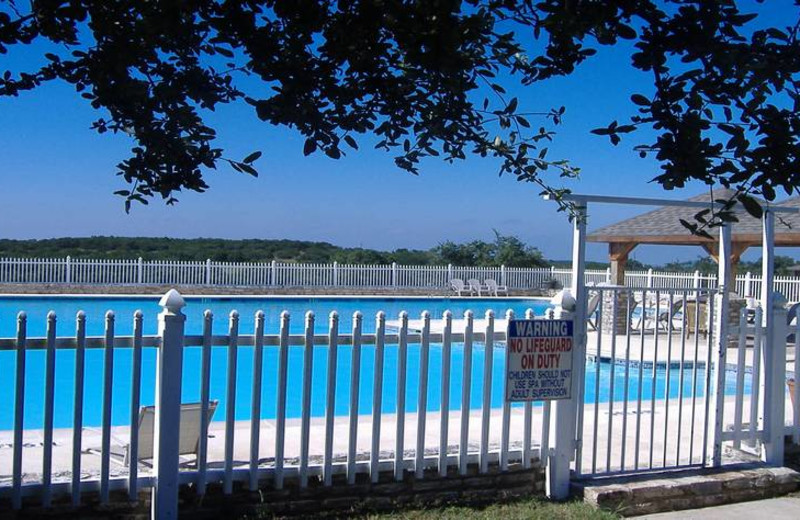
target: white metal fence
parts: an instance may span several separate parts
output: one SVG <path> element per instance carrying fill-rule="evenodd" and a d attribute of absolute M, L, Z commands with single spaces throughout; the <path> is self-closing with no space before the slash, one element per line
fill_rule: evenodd
<path fill-rule="evenodd" d="M 235 311 L 226 320 L 227 334 L 213 333 L 214 317 L 206 311 L 201 334 L 184 334 L 183 300 L 172 290 L 162 300 L 158 335 L 145 335 L 141 312 L 134 315 L 132 336 L 116 336 L 114 313 L 106 313 L 104 334 L 87 338 L 85 314 L 79 312 L 74 335 L 58 334 L 56 314 L 49 313 L 45 337 L 28 337 L 27 317 L 20 313 L 15 338 L 0 338 L 0 353 L 14 355 L 7 372 L 13 384 L 13 430 L 0 432 L 7 449 L 0 450 L 0 498 L 19 510 L 26 496 L 46 507 L 60 495 L 68 495 L 77 506 L 86 492 L 99 492 L 101 502 L 109 502 L 111 490 L 126 490 L 134 501 L 143 487 L 156 487 L 156 508 L 177 508 L 177 486 L 190 483 L 202 495 L 209 483 L 221 483 L 224 493 L 232 493 L 234 481 L 253 489 L 264 481 L 279 490 L 290 477 L 305 488 L 313 477 L 330 486 L 334 474 L 343 474 L 351 485 L 359 472 L 376 481 L 380 472 L 391 472 L 397 480 L 434 473 L 444 477 L 452 466 L 462 475 L 474 464 L 482 474 L 495 462 L 503 472 L 512 460 L 528 467 L 551 447 L 551 406 L 492 404 L 495 346 L 506 340 L 505 324 L 489 311 L 481 321 L 468 312 L 459 320 L 446 311 L 440 320 L 425 313 L 412 323 L 405 311 L 390 325 L 383 312 L 377 314 L 373 333 L 357 311 L 349 328 L 332 312 L 325 327 L 316 327 L 314 313 L 305 314 L 302 333 L 290 331 L 290 314 L 282 313 L 278 330 L 266 330 L 264 312 L 257 312 L 253 334 L 243 334 Z M 580 380 L 595 389 L 592 399 L 580 391 L 576 400 L 585 444 L 578 442 L 577 469 L 581 473 L 581 450 L 592 458 L 582 466 L 584 475 L 655 467 L 705 462 L 705 434 L 697 436 L 701 446 L 674 444 L 674 464 L 667 457 L 667 442 L 675 443 L 666 425 L 682 424 L 713 434 L 715 454 L 724 440 L 737 448 L 748 442 L 765 441 L 765 425 L 777 409 L 786 434 L 800 441 L 800 385 L 786 396 L 785 383 L 800 372 L 800 326 L 786 327 L 786 311 L 776 312 L 775 345 L 772 356 L 759 366 L 766 334 L 758 309 L 750 326 L 745 311 L 725 335 L 743 341 L 754 335 L 752 359 L 740 347 L 734 360 L 708 347 L 721 331 L 712 329 L 713 299 L 709 290 L 707 318 L 693 315 L 693 336 L 682 333 L 690 327 L 687 314 L 673 315 L 676 302 L 686 311 L 693 289 L 641 290 L 641 302 L 652 300 L 653 312 L 640 314 L 640 336 L 633 335 L 635 290 L 627 288 L 626 310 L 614 303 L 613 316 L 624 310 L 625 334 L 617 337 L 612 324 L 610 352 L 602 344 L 604 306 L 597 307 L 595 340 L 587 354 L 609 359 L 612 385 L 605 405 L 599 398 L 599 372 Z M 178 436 L 157 433 L 181 431 L 182 391 L 188 384 L 198 391 L 200 407 L 196 461 L 192 467 L 178 464 Z M 146 440 L 141 431 L 118 426 L 111 408 L 125 380 L 131 385 L 123 406 L 130 424 L 138 424 L 145 385 L 155 385 L 155 435 Z M 659 336 L 667 353 L 665 371 L 677 370 L 677 396 L 671 396 L 668 373 L 665 389 L 657 388 L 655 375 Z M 733 368 L 737 399 L 725 413 L 725 375 L 711 377 L 709 366 Z M 96 406 L 102 415 L 94 447 L 84 424 L 88 406 Z M 43 395 L 42 420 L 32 428 L 25 415 L 32 395 Z M 55 427 L 59 392 L 66 392 L 71 427 Z M 192 355 L 201 360 L 194 381 L 182 381 L 185 357 Z M 657 432 L 663 461 L 653 464 L 655 411 L 665 426 Z M 144 378 L 144 353 L 155 349 L 155 378 Z M 636 439 L 621 445 L 620 464 L 612 463 L 611 438 Z M 613 370 L 624 373 L 622 401 L 615 397 Z M 149 452 L 143 442 L 157 446 L 155 458 L 140 466 L 138 453 Z M 115 464 L 113 444 L 125 443 L 126 460 Z M 211 423 L 209 407 L 218 398 L 225 408 Z M 649 364 L 645 361 L 645 342 L 655 342 L 655 354 Z M 608 448 L 598 451 L 598 426 L 601 422 Z M 246 400 L 246 419 L 237 414 L 236 400 Z M 783 396 L 794 401 L 783 420 Z M 263 420 L 262 410 L 274 405 L 274 416 Z M 598 407 L 608 408 L 606 423 L 599 420 Z M 368 413 L 363 410 L 364 391 L 371 396 Z M 324 388 L 323 400 L 314 399 L 313 388 Z M 640 425 L 651 441 L 639 444 Z M 643 383 L 652 377 L 652 388 L 642 396 Z M 263 402 L 268 388 L 273 390 L 273 403 Z M 93 387 L 98 405 L 85 400 Z M 785 364 L 787 349 L 794 351 L 793 363 Z M 460 378 L 461 398 L 452 390 Z M 759 378 L 767 382 L 759 399 Z M 709 394 L 715 394 L 717 406 L 710 406 Z M 670 407 L 678 419 L 667 420 Z M 775 376 L 764 379 L 770 365 Z M 701 329 L 711 334 L 700 342 Z M 649 335 L 643 321 L 651 320 Z"/>
<path fill-rule="evenodd" d="M 332 312 L 323 331 L 317 332 L 313 311 L 305 314 L 303 334 L 290 333 L 290 315 L 283 312 L 278 331 L 265 330 L 265 313 L 258 311 L 252 335 L 240 330 L 238 313 L 230 312 L 226 334 L 212 333 L 215 317 L 205 312 L 202 335 L 184 335 L 183 299 L 172 290 L 162 300 L 158 335 L 144 335 L 142 313 L 134 315 L 133 336 L 115 336 L 115 315 L 107 312 L 103 336 L 86 337 L 86 315 L 78 313 L 75 335 L 58 335 L 56 313 L 48 314 L 46 337 L 29 338 L 26 314 L 18 315 L 17 337 L 0 339 L 0 351 L 15 355 L 10 370 L 14 391 L 8 398 L 13 411 L 13 431 L 0 432 L 10 438 L 10 449 L 0 453 L 0 502 L 10 499 L 13 509 L 20 509 L 26 496 L 47 508 L 58 495 L 68 495 L 77 506 L 86 492 L 98 492 L 102 503 L 109 502 L 111 490 L 126 490 L 134 501 L 143 487 L 156 487 L 154 512 L 158 518 L 177 507 L 177 487 L 191 483 L 202 495 L 209 483 L 221 483 L 227 495 L 237 480 L 254 489 L 265 480 L 279 490 L 288 476 L 297 479 L 302 489 L 314 477 L 331 486 L 333 474 L 345 474 L 350 485 L 358 473 L 368 473 L 376 483 L 380 471 L 392 471 L 398 481 L 409 473 L 421 479 L 432 472 L 445 477 L 452 466 L 465 476 L 468 464 L 477 464 L 479 473 L 488 473 L 490 462 L 505 471 L 511 461 L 528 468 L 548 448 L 549 406 L 492 406 L 494 346 L 507 335 L 491 311 L 476 320 L 469 311 L 456 320 L 448 310 L 439 320 L 426 313 L 410 328 L 408 314 L 401 312 L 395 328 L 389 328 L 384 312 L 377 313 L 374 332 L 365 332 L 360 311 L 352 316 L 352 330 L 340 334 L 339 315 Z M 199 389 L 200 405 L 196 464 L 190 468 L 178 464 L 178 435 L 182 412 L 181 395 L 187 384 Z M 129 411 L 128 424 L 137 425 L 146 384 L 155 384 L 155 438 L 133 428 L 116 426 L 111 406 L 124 384 L 130 383 L 129 401 L 121 404 Z M 87 437 L 85 393 L 94 387 L 102 416 L 95 448 Z M 32 433 L 25 414 L 30 394 L 44 395 L 43 420 Z M 67 392 L 71 428 L 54 428 L 58 392 Z M 312 420 L 312 388 L 324 388 L 324 417 Z M 185 356 L 200 356 L 200 369 L 192 381 L 182 381 Z M 155 348 L 157 359 L 154 378 L 144 378 L 143 353 Z M 222 421 L 210 423 L 209 406 L 217 398 L 224 408 Z M 236 401 L 249 393 L 248 418 L 237 417 Z M 128 458 L 115 464 L 114 443 L 126 443 Z M 158 447 L 148 465 L 140 465 L 138 453 L 154 453 L 145 441 Z M 452 382 L 461 379 L 460 403 L 451 398 Z M 371 412 L 363 413 L 364 387 L 372 395 Z M 416 407 L 406 404 L 407 389 L 416 389 Z M 389 412 L 385 404 L 385 383 L 394 392 Z M 274 390 L 275 403 L 262 403 L 266 388 Z M 262 409 L 274 405 L 274 418 L 262 419 Z M 479 408 L 475 406 L 472 386 L 481 388 Z M 224 387 L 214 386 L 212 371 L 224 378 Z M 31 435 L 41 436 L 42 443 L 25 442 Z M 314 365 L 323 362 L 326 370 L 315 372 Z M 239 387 L 246 370 L 247 390 Z"/>
<path fill-rule="evenodd" d="M 452 278 L 485 280 L 491 278 L 512 289 L 539 289 L 553 286 L 554 282 L 563 287 L 571 286 L 571 273 L 569 269 L 547 268 L 440 266 L 387 264 L 383 265 L 351 264 L 308 264 L 276 262 L 241 262 L 138 260 L 92 260 L 65 258 L 44 259 L 32 258 L 0 258 L 0 283 L 11 284 L 148 285 L 259 287 L 425 288 L 447 288 Z M 626 271 L 626 286 L 636 288 L 711 288 L 716 286 L 716 276 L 698 273 L 648 271 Z M 790 301 L 800 301 L 800 278 L 776 276 L 774 284 L 775 290 L 781 292 Z M 747 272 L 736 278 L 736 292 L 742 296 L 760 295 L 761 277 Z M 610 270 L 586 270 L 586 283 L 597 284 L 610 281 Z"/>
<path fill-rule="evenodd" d="M 656 288 L 636 290 L 629 288 L 600 287 L 589 290 L 598 303 L 589 324 L 593 331 L 586 347 L 589 363 L 585 379 L 585 406 L 578 408 L 578 432 L 581 437 L 576 456 L 576 472 L 585 476 L 705 465 L 707 434 L 713 410 L 709 410 L 712 380 L 711 357 L 713 339 L 706 315 L 713 314 L 713 289 Z M 601 398 L 606 391 L 615 398 Z M 698 312 L 698 302 L 702 302 L 702 312 Z"/>
<path fill-rule="evenodd" d="M 748 457 L 763 455 L 768 444 L 783 446 L 783 435 L 790 436 L 795 444 L 800 442 L 800 385 L 794 384 L 800 373 L 800 321 L 787 326 L 787 309 L 777 300 L 772 327 L 766 326 L 762 307 L 734 309 L 723 323 L 720 296 L 715 289 L 671 288 L 638 289 L 599 286 L 588 291 L 599 302 L 590 315 L 583 406 L 578 405 L 578 442 L 575 471 L 583 477 L 705 465 L 721 465 L 725 450 L 729 461 L 741 461 L 737 452 L 748 452 Z M 605 391 L 615 399 L 602 399 Z"/>

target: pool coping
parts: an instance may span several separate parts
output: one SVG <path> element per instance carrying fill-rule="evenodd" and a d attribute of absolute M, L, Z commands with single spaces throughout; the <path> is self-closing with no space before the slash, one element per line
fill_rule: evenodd
<path fill-rule="evenodd" d="M 183 294 L 184 299 L 296 299 L 372 299 L 395 300 L 401 299 L 424 300 L 442 300 L 465 301 L 475 300 L 486 301 L 506 301 L 535 300 L 550 301 L 551 298 L 544 296 L 513 296 L 491 297 L 467 297 L 432 295 L 406 295 L 402 294 L 380 295 L 350 294 L 301 294 L 286 295 L 282 294 Z M 17 298 L 77 298 L 100 299 L 122 299 L 126 298 L 147 299 L 159 298 L 160 294 L 134 294 L 112 293 L 107 294 L 85 293 L 0 293 L 0 298 L 8 299 Z"/>

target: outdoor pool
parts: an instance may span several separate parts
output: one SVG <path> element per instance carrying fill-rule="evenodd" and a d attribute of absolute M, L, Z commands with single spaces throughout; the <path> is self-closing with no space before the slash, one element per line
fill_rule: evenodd
<path fill-rule="evenodd" d="M 413 319 L 426 309 L 437 319 L 447 308 L 459 319 L 468 308 L 479 318 L 490 308 L 501 318 L 510 307 L 520 317 L 529 308 L 541 316 L 548 307 L 546 300 L 528 299 L 334 298 L 186 298 L 187 334 L 201 334 L 203 312 L 209 308 L 214 314 L 214 334 L 227 334 L 229 312 L 235 308 L 240 314 L 240 335 L 252 334 L 255 312 L 262 309 L 266 315 L 266 334 L 278 334 L 280 312 L 287 309 L 291 315 L 291 334 L 303 332 L 303 315 L 312 308 L 317 316 L 316 334 L 327 332 L 328 314 L 335 309 L 340 313 L 340 334 L 350 334 L 353 312 L 360 310 L 364 315 L 364 332 L 375 331 L 375 313 L 383 309 L 389 319 L 395 319 L 401 310 L 406 310 Z M 103 335 L 103 316 L 109 308 L 116 312 L 116 336 L 131 335 L 133 311 L 140 309 L 144 312 L 144 334 L 156 334 L 157 298 L 0 298 L 0 337 L 15 337 L 16 314 L 23 309 L 28 315 L 28 337 L 44 337 L 46 315 L 51 309 L 58 314 L 58 336 L 74 335 L 76 311 L 84 310 L 87 316 L 87 336 Z M 635 373 L 632 369 L 626 390 L 624 366 L 587 362 L 585 402 L 595 402 L 594 383 L 599 370 L 599 402 L 609 402 L 612 377 L 614 378 L 614 401 L 634 397 L 638 391 Z M 58 349 L 56 355 L 55 400 L 55 427 L 71 427 L 73 414 L 75 357 L 72 349 Z M 44 381 L 44 350 L 28 352 L 26 368 L 25 428 L 41 428 L 43 423 Z M 101 349 L 87 349 L 85 361 L 84 425 L 97 426 L 101 421 L 103 353 Z M 131 349 L 121 348 L 115 350 L 112 419 L 114 425 L 128 425 L 130 414 L 131 374 Z M 239 347 L 235 412 L 237 420 L 249 419 L 253 368 L 252 347 Z M 301 414 L 303 346 L 289 348 L 288 370 L 287 417 L 297 419 Z M 278 347 L 263 347 L 262 418 L 275 418 Z M 318 346 L 314 348 L 311 406 L 312 416 L 324 416 L 328 346 Z M 227 347 L 213 347 L 212 351 L 210 397 L 220 401 L 214 420 L 223 420 L 225 413 Z M 343 345 L 338 347 L 335 401 L 336 415 L 349 414 L 350 346 Z M 397 409 L 397 345 L 385 346 L 382 411 L 389 414 Z M 184 402 L 200 401 L 200 347 L 189 347 L 185 349 L 182 398 Z M 358 413 L 371 414 L 375 347 L 362 346 Z M 432 343 L 429 356 L 428 411 L 440 410 L 442 347 Z M 408 414 L 417 411 L 420 345 L 411 343 L 408 347 L 406 406 Z M 463 344 L 452 345 L 450 392 L 450 410 L 460 409 L 464 351 Z M 0 398 L 6 403 L 14 403 L 15 352 L 0 352 Z M 476 343 L 473 349 L 472 383 L 469 399 L 471 409 L 479 409 L 482 402 L 484 344 Z M 153 404 L 156 349 L 144 348 L 142 358 L 141 405 Z M 502 344 L 494 347 L 492 370 L 492 407 L 502 407 L 505 350 Z M 704 394 L 705 370 L 698 366 L 697 377 L 684 377 L 683 396 L 690 396 L 695 378 L 697 396 Z M 13 406 L 1 406 L 0 411 L 0 431 L 13 427 Z M 667 370 L 656 369 L 656 394 L 662 399 L 666 390 Z M 680 396 L 679 370 L 670 370 L 669 398 Z M 650 396 L 653 383 L 648 367 L 642 386 L 643 395 Z"/>

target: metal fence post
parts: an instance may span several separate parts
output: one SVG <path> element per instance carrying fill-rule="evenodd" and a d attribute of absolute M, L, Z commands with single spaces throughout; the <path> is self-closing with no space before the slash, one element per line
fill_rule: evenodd
<path fill-rule="evenodd" d="M 142 257 L 138 257 L 137 270 L 137 283 L 142 285 L 143 281 L 143 261 Z"/>
<path fill-rule="evenodd" d="M 504 264 L 502 265 L 501 266 L 501 280 L 500 284 L 503 285 L 507 285 L 506 282 L 506 269 Z"/>
<path fill-rule="evenodd" d="M 332 282 L 334 287 L 338 286 L 338 264 L 335 260 L 332 265 L 332 276 L 333 282 Z"/>
<path fill-rule="evenodd" d="M 70 284 L 71 282 L 71 257 L 68 255 L 65 260 L 65 283 Z"/>
<path fill-rule="evenodd" d="M 453 279 L 453 268 L 452 264 L 448 264 L 447 268 L 448 270 L 448 282 Z"/>
<path fill-rule="evenodd" d="M 576 381 L 575 372 L 576 364 L 581 361 L 576 352 L 577 319 L 573 323 L 573 363 L 572 392 L 571 399 L 553 401 L 554 419 L 552 425 L 553 431 L 549 436 L 553 441 L 548 453 L 542 454 L 546 458 L 546 494 L 548 498 L 558 500 L 566 499 L 569 495 L 570 485 L 570 462 L 575 452 L 576 418 L 578 402 L 575 390 L 576 385 L 581 383 Z M 550 301 L 556 305 L 552 319 L 575 319 L 576 302 L 568 290 L 563 290 Z"/>
<path fill-rule="evenodd" d="M 707 453 L 710 457 L 710 462 L 713 467 L 720 467 L 722 459 L 722 440 L 725 398 L 724 400 L 726 355 L 729 331 L 729 295 L 730 291 L 731 245 L 732 227 L 728 222 L 720 226 L 718 280 L 718 285 L 720 292 L 716 297 L 717 302 L 716 309 L 714 333 L 714 344 L 709 346 L 712 351 L 713 367 L 714 371 L 712 392 L 707 397 L 713 405 L 714 411 L 712 429 L 708 434 L 708 444 Z"/>
<path fill-rule="evenodd" d="M 763 460 L 770 464 L 782 465 L 784 454 L 784 429 L 786 373 L 786 343 L 787 333 L 785 299 L 782 294 L 774 292 L 774 212 L 766 209 L 763 213 L 762 254 L 762 276 L 761 299 L 764 310 L 764 348 L 762 352 L 764 367 L 764 443 Z"/>
<path fill-rule="evenodd" d="M 752 291 L 752 276 L 751 272 L 748 271 L 745 276 L 745 283 L 744 294 L 743 296 L 747 297 L 751 297 L 753 296 Z"/>
<path fill-rule="evenodd" d="M 647 272 L 646 282 L 646 286 L 644 287 L 651 288 L 653 287 L 653 269 L 649 268 Z"/>
<path fill-rule="evenodd" d="M 392 278 L 392 286 L 395 287 L 397 286 L 397 263 L 393 261 L 392 266 L 391 276 Z"/>
<path fill-rule="evenodd" d="M 271 263 L 270 274 L 270 285 L 272 286 L 276 286 L 277 284 L 276 271 L 276 261 L 272 259 Z"/>
<path fill-rule="evenodd" d="M 762 454 L 765 463 L 777 465 L 782 465 L 784 457 L 786 370 L 786 340 L 788 329 L 786 324 L 787 310 L 785 306 L 786 300 L 781 293 L 774 293 L 772 301 L 773 321 L 770 332 L 765 328 L 765 347 L 763 352 L 764 362 L 764 449 Z"/>
<path fill-rule="evenodd" d="M 581 433 L 577 431 L 578 417 L 578 407 L 583 405 L 583 367 L 585 362 L 586 330 L 585 252 L 587 209 L 585 205 L 576 207 L 578 213 L 573 220 L 573 237 L 571 282 L 572 294 L 564 290 L 552 300 L 556 305 L 555 319 L 573 319 L 573 365 L 571 377 L 571 399 L 555 401 L 553 432 L 550 438 L 554 440 L 546 471 L 546 493 L 549 498 L 558 500 L 567 499 L 570 491 L 570 464 L 576 453 Z"/>
<path fill-rule="evenodd" d="M 607 268 L 606 269 L 606 283 L 609 284 L 611 283 L 611 268 L 609 267 Z"/>
<path fill-rule="evenodd" d="M 154 449 L 153 464 L 154 486 L 152 490 L 151 518 L 157 519 L 178 518 L 179 460 L 179 440 L 182 376 L 182 365 L 185 317 L 181 310 L 185 305 L 185 301 L 178 291 L 171 289 L 161 299 L 159 304 L 163 309 L 158 316 L 159 335 L 161 340 L 157 355 L 155 399 Z"/>

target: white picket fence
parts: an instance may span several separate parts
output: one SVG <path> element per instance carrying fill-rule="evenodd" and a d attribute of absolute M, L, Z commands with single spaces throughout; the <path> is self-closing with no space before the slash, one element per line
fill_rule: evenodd
<path fill-rule="evenodd" d="M 547 288 L 556 283 L 563 287 L 571 286 L 571 270 L 555 268 L 487 267 L 442 265 L 366 264 L 259 262 L 174 261 L 137 259 L 109 260 L 75 259 L 63 258 L 0 258 L 0 284 L 152 285 L 243 287 L 277 287 L 410 288 L 447 288 L 451 279 L 493 279 L 510 288 L 523 290 Z M 716 276 L 682 272 L 647 271 L 626 271 L 626 286 L 637 288 L 710 288 L 716 286 Z M 775 276 L 775 291 L 779 291 L 790 301 L 800 301 L 800 278 Z M 747 273 L 736 278 L 736 292 L 742 296 L 760 295 L 761 276 Z M 586 282 L 596 284 L 610 281 L 610 270 L 586 270 Z"/>
<path fill-rule="evenodd" d="M 548 449 L 549 405 L 534 410 L 531 402 L 513 410 L 508 402 L 495 411 L 492 404 L 493 346 L 506 339 L 506 332 L 490 311 L 474 320 L 470 310 L 461 319 L 446 311 L 440 320 L 423 312 L 419 329 L 409 328 L 409 314 L 401 311 L 396 328 L 389 328 L 383 311 L 375 317 L 375 332 L 362 332 L 363 316 L 359 311 L 352 316 L 352 330 L 339 333 L 339 316 L 335 311 L 317 328 L 313 311 L 304 315 L 304 333 L 290 333 L 290 313 L 282 312 L 279 330 L 265 330 L 265 313 L 258 311 L 252 335 L 240 329 L 238 312 L 232 311 L 227 321 L 228 334 L 211 334 L 215 318 L 206 310 L 202 334 L 184 334 L 183 298 L 173 289 L 162 300 L 158 335 L 145 335 L 141 312 L 135 314 L 133 336 L 115 336 L 115 314 L 106 313 L 104 336 L 86 337 L 86 316 L 79 312 L 75 335 L 58 334 L 56 313 L 48 314 L 46 337 L 28 337 L 25 313 L 18 315 L 17 338 L 0 338 L 0 351 L 15 352 L 14 382 L 12 455 L 3 460 L 0 500 L 9 499 L 13 509 L 21 509 L 25 496 L 47 508 L 60 496 L 71 496 L 72 503 L 80 506 L 86 492 L 98 492 L 101 503 L 109 503 L 112 490 L 126 490 L 134 502 L 143 488 L 154 487 L 154 518 L 176 517 L 178 486 L 192 484 L 201 496 L 209 483 L 221 483 L 225 494 L 232 494 L 234 481 L 244 482 L 253 491 L 264 481 L 281 490 L 285 479 L 292 478 L 304 489 L 314 477 L 329 487 L 335 474 L 345 474 L 349 484 L 354 484 L 357 473 L 367 473 L 375 483 L 381 471 L 390 471 L 398 482 L 409 476 L 419 479 L 435 474 L 443 478 L 453 466 L 462 477 L 473 463 L 484 474 L 495 464 L 504 472 L 512 461 L 529 468 Z M 130 362 L 130 424 L 138 424 L 143 387 L 143 349 L 157 349 L 154 438 L 140 441 L 138 430 L 112 426 L 112 400 L 120 385 L 116 364 Z M 177 430 L 181 421 L 182 369 L 185 352 L 201 350 L 199 436 L 196 467 L 180 466 Z M 88 373 L 88 352 L 102 350 L 102 419 L 99 448 L 87 451 L 84 398 L 88 378 L 101 375 Z M 23 441 L 26 395 L 44 391 L 42 447 L 27 447 Z M 209 436 L 209 416 L 212 364 L 225 376 L 225 409 L 214 435 Z M 54 430 L 57 383 L 74 394 L 73 428 Z M 237 424 L 235 400 L 247 394 L 236 386 L 243 366 L 248 366 L 245 356 L 253 356 L 248 419 Z M 324 419 L 312 422 L 312 385 L 326 387 Z M 262 421 L 262 388 L 275 388 L 276 418 Z M 365 377 L 372 394 L 371 414 L 359 416 L 359 390 Z M 124 468 L 112 467 L 112 441 L 129 443 Z M 396 384 L 395 409 L 388 413 L 382 405 L 384 378 Z M 31 377 L 26 368 L 38 351 L 44 351 L 44 378 Z M 290 373 L 290 350 L 302 349 L 301 382 Z M 337 412 L 336 384 L 349 389 L 347 412 Z M 415 412 L 406 409 L 406 387 L 419 388 Z M 451 377 L 462 379 L 461 403 L 450 398 Z M 479 380 L 483 392 L 479 410 L 471 405 L 471 388 Z M 291 394 L 302 395 L 300 420 L 292 418 L 287 407 L 295 401 Z M 267 377 L 262 373 L 265 359 L 277 359 L 277 378 Z M 137 462 L 144 450 L 151 454 L 152 472 Z M 313 365 L 326 360 L 325 377 L 314 376 Z M 439 406 L 431 411 L 427 399 L 437 391 Z M 63 355 L 74 356 L 75 364 L 56 363 Z M 210 355 L 215 348 L 225 348 L 225 358 Z M 451 350 L 461 352 L 463 363 L 458 365 Z M 334 423 L 339 444 L 334 446 Z M 503 318 L 514 319 L 510 311 Z"/>

